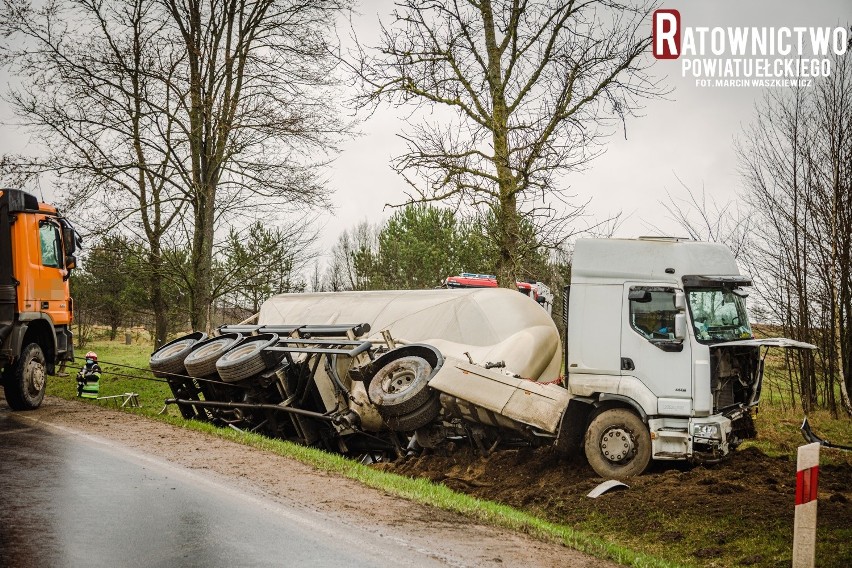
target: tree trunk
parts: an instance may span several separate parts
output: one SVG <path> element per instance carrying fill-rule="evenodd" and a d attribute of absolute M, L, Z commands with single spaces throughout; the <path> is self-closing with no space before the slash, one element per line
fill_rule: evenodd
<path fill-rule="evenodd" d="M 497 274 L 498 286 L 517 290 L 518 264 L 519 215 L 517 209 L 517 185 L 510 166 L 509 135 L 509 114 L 503 86 L 501 55 L 496 36 L 493 11 L 490 0 L 483 0 L 480 7 L 483 18 L 486 48 L 488 59 L 488 78 L 493 105 L 491 127 L 499 194 L 498 208 L 495 212 L 497 225 L 498 257 Z"/>
<path fill-rule="evenodd" d="M 499 286 L 504 288 L 517 289 L 518 259 L 518 245 L 519 223 L 515 195 L 503 196 L 499 202 L 500 208 L 497 214 L 498 235 L 497 235 L 499 251 L 497 271 L 497 278 Z"/>
<path fill-rule="evenodd" d="M 837 317 L 835 319 L 835 325 L 839 326 L 837 330 L 839 340 L 840 366 L 840 398 L 841 406 L 848 416 L 852 416 L 852 403 L 849 393 L 852 388 L 852 370 L 850 370 L 850 347 L 848 328 L 842 324 L 852 311 L 852 301 L 850 301 L 850 269 L 849 265 L 850 257 L 848 240 L 844 244 L 844 259 L 841 274 L 841 299 Z M 848 232 L 845 238 L 849 239 Z"/>
<path fill-rule="evenodd" d="M 200 198 L 195 213 L 195 225 L 191 258 L 192 264 L 191 270 L 192 290 L 190 296 L 190 322 L 193 330 L 203 330 L 207 329 L 209 308 L 212 301 L 212 266 L 215 189 L 207 187 L 199 190 Z"/>
<path fill-rule="evenodd" d="M 163 267 L 161 255 L 158 246 L 149 253 L 149 264 L 150 268 L 149 279 L 151 290 L 151 304 L 154 311 L 155 327 L 154 338 L 156 348 L 166 343 L 168 332 L 168 307 L 165 301 L 163 290 Z"/>

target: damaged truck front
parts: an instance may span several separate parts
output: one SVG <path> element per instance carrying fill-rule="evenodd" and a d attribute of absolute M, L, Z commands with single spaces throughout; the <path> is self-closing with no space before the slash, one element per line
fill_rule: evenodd
<path fill-rule="evenodd" d="M 730 250 L 721 245 L 662 238 L 579 240 L 572 264 L 572 284 L 567 290 L 565 358 L 555 324 L 533 300 L 510 290 L 488 289 L 356 292 L 278 295 L 264 303 L 256 326 L 225 326 L 211 339 L 198 332 L 174 341 L 152 354 L 151 369 L 169 382 L 182 415 L 369 459 L 437 447 L 450 441 L 466 440 L 484 452 L 508 445 L 554 445 L 565 452 L 584 451 L 592 468 L 603 477 L 623 478 L 642 473 L 652 460 L 718 461 L 755 432 L 750 415 L 760 400 L 764 346 L 809 348 L 813 346 L 784 339 L 754 340 L 744 302 L 749 279 L 740 275 Z"/>

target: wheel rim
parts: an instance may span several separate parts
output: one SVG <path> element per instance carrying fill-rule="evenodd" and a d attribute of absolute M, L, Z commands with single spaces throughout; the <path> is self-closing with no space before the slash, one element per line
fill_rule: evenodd
<path fill-rule="evenodd" d="M 44 365 L 34 357 L 28 361 L 24 370 L 28 392 L 32 395 L 38 395 L 44 388 L 46 380 L 46 374 Z"/>
<path fill-rule="evenodd" d="M 400 366 L 387 376 L 382 378 L 381 385 L 383 392 L 390 394 L 395 394 L 403 392 L 409 388 L 416 378 L 416 374 L 414 370 L 405 366 Z"/>
<path fill-rule="evenodd" d="M 154 358 L 158 359 L 162 359 L 170 357 L 179 353 L 184 350 L 187 346 L 187 342 L 180 342 L 164 348 L 155 354 Z"/>
<path fill-rule="evenodd" d="M 199 348 L 190 354 L 188 358 L 190 362 L 196 359 L 201 359 L 214 354 L 227 348 L 231 344 L 233 340 L 227 338 L 225 339 L 211 342 L 208 344 Z"/>
<path fill-rule="evenodd" d="M 602 435 L 600 445 L 602 455 L 609 461 L 615 464 L 623 464 L 628 462 L 636 455 L 636 446 L 635 439 L 631 431 L 621 426 L 615 426 L 606 430 Z"/>
<path fill-rule="evenodd" d="M 224 355 L 222 359 L 225 361 L 232 361 L 248 355 L 256 351 L 257 349 L 257 343 L 251 343 L 253 344 L 244 345 L 236 348 L 230 351 Z"/>

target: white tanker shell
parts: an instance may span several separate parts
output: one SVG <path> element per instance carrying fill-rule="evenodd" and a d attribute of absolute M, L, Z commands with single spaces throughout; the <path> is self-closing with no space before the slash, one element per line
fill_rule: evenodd
<path fill-rule="evenodd" d="M 558 332 L 551 318 L 535 301 L 516 291 L 505 289 L 435 289 L 429 290 L 337 292 L 275 295 L 262 305 L 258 322 L 262 325 L 289 324 L 353 324 L 368 323 L 371 327 L 369 337 L 380 341 L 382 330 L 389 330 L 394 338 L 411 343 L 427 343 L 439 349 L 445 357 L 453 357 L 467 361 L 466 351 L 477 364 L 505 361 L 507 370 L 524 377 L 539 381 L 552 381 L 559 377 L 561 366 L 561 344 Z"/>

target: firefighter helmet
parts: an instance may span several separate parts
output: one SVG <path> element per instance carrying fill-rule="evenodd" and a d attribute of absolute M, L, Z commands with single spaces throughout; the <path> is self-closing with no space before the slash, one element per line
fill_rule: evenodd
<path fill-rule="evenodd" d="M 94 351 L 90 351 L 85 355 L 85 359 L 91 359 L 96 362 L 97 362 L 97 355 Z"/>

